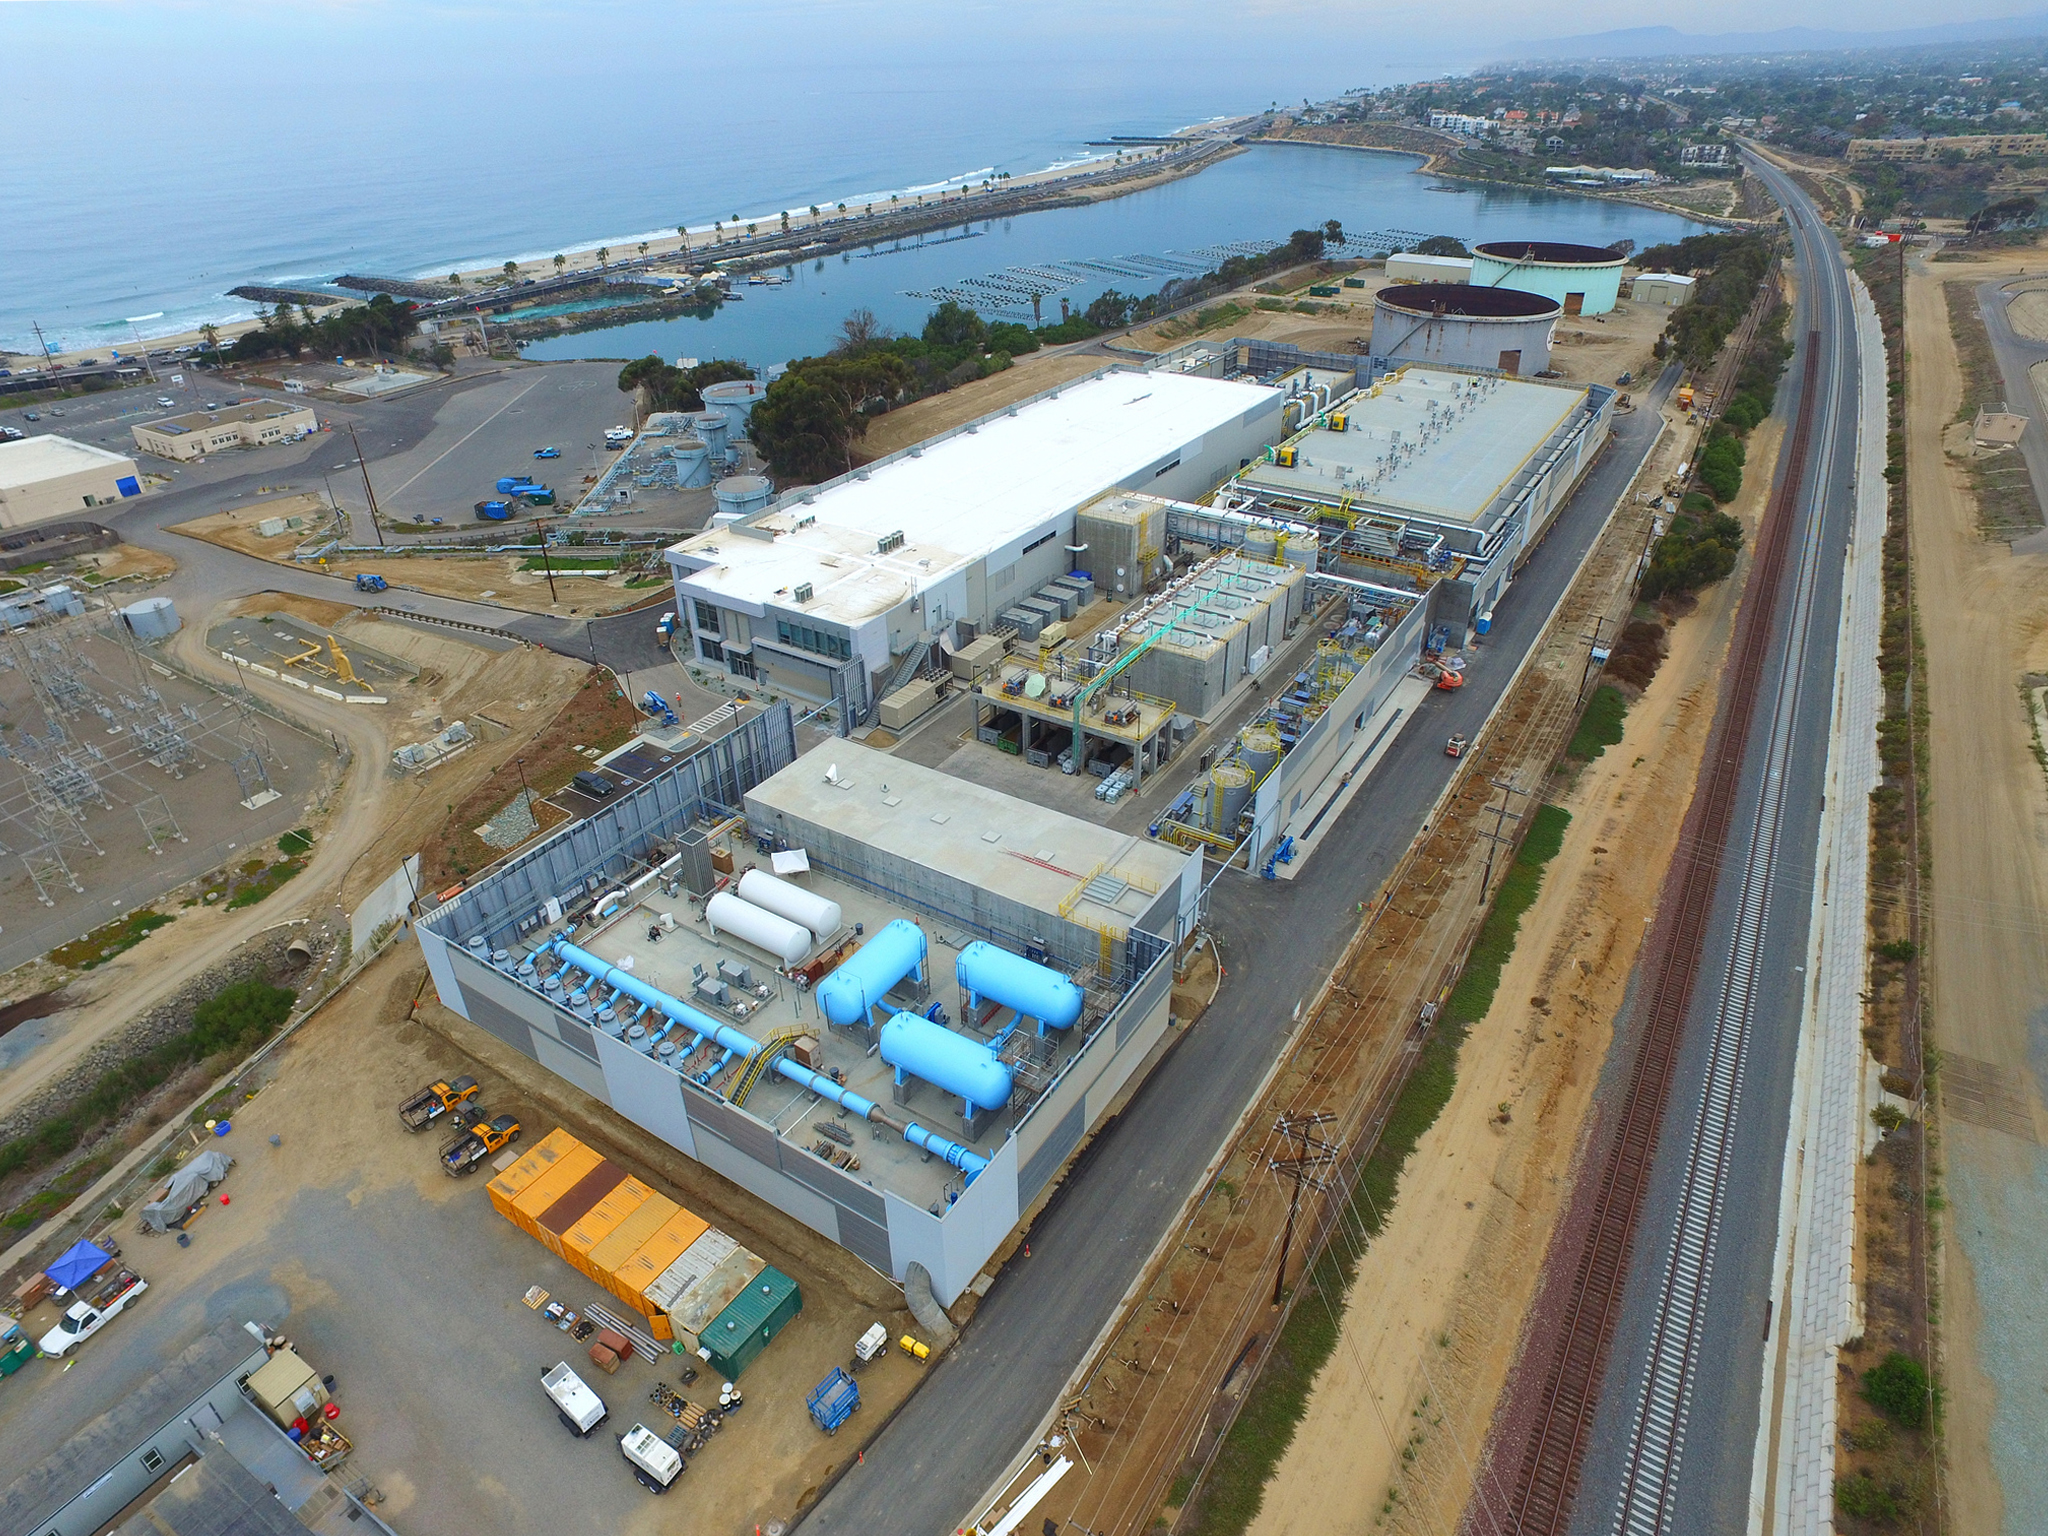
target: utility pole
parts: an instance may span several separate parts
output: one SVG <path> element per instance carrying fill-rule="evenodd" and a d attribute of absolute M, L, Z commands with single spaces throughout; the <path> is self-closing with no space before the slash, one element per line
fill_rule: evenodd
<path fill-rule="evenodd" d="M 1287 1144 L 1292 1155 L 1269 1160 L 1269 1168 L 1292 1185 L 1290 1200 L 1271 1304 L 1276 1311 L 1281 1304 L 1288 1258 L 1301 1192 L 1304 1186 L 1323 1191 L 1330 1185 L 1325 1171 L 1335 1162 L 1341 1143 L 1323 1140 L 1319 1129 L 1335 1120 L 1332 1114 L 1321 1112 L 1309 1115 L 1282 1115 L 1273 1129 Z"/>
<path fill-rule="evenodd" d="M 50 351 L 42 333 L 38 322 L 32 322 L 32 328 L 38 340 L 41 366 L 41 370 L 46 376 L 55 372 L 50 360 Z"/>
<path fill-rule="evenodd" d="M 1596 663 L 1604 663 L 1610 652 L 1601 646 L 1601 632 L 1607 620 L 1603 615 L 1596 619 L 1595 630 L 1591 635 L 1582 635 L 1578 638 L 1589 643 L 1589 650 L 1575 702 L 1583 700 L 1587 684 Z"/>
<path fill-rule="evenodd" d="M 540 555 L 550 592 L 551 604 L 559 602 L 548 553 L 549 530 L 545 523 L 540 523 L 539 527 L 540 545 Z"/>
<path fill-rule="evenodd" d="M 1495 807 L 1496 825 L 1492 832 L 1479 834 L 1488 840 L 1490 845 L 1479 894 L 1479 905 L 1484 906 L 1489 889 L 1496 855 L 1500 848 L 1511 843 L 1512 839 L 1504 835 L 1503 827 L 1506 819 L 1521 820 L 1520 814 L 1510 811 L 1509 806 L 1513 796 L 1527 794 L 1511 780 L 1490 780 L 1491 785 L 1504 793 L 1501 803 Z"/>
<path fill-rule="evenodd" d="M 365 488 L 373 529 L 380 547 L 386 547 L 380 524 L 379 511 L 354 423 L 350 421 L 348 428 Z"/>

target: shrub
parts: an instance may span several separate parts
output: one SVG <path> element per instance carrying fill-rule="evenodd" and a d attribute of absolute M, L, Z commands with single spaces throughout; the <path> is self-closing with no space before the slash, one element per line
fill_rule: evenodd
<path fill-rule="evenodd" d="M 1726 577 L 1733 570 L 1741 539 L 1741 525 L 1732 517 L 1715 511 L 1699 516 L 1682 510 L 1668 531 L 1654 545 L 1650 566 L 1643 577 L 1641 596 L 1652 601 L 1662 596 L 1689 593 Z"/>
<path fill-rule="evenodd" d="M 1877 952 L 1882 959 L 1902 963 L 1910 962 L 1917 957 L 1917 947 L 1910 939 L 1896 939 L 1877 945 Z"/>
<path fill-rule="evenodd" d="M 1712 438 L 1701 452 L 1695 469 L 1698 480 L 1716 500 L 1724 504 L 1733 500 L 1740 492 L 1745 455 L 1740 441 L 1733 436 L 1721 435 Z"/>
<path fill-rule="evenodd" d="M 1866 1400 L 1886 1417 L 1904 1428 L 1917 1429 L 1926 1422 L 1930 1380 L 1923 1364 L 1902 1352 L 1892 1351 L 1879 1365 L 1864 1374 L 1862 1393 Z"/>
<path fill-rule="evenodd" d="M 276 987 L 257 978 L 232 984 L 195 1009 L 192 1033 L 192 1057 L 199 1059 L 222 1052 L 251 1049 L 281 1025 L 289 1015 L 295 995 L 290 989 Z"/>
<path fill-rule="evenodd" d="M 1834 1494 L 1836 1507 L 1843 1513 L 1854 1518 L 1887 1525 L 1896 1523 L 1903 1513 L 1900 1502 L 1893 1492 L 1864 1473 L 1857 1473 L 1837 1481 Z"/>
<path fill-rule="evenodd" d="M 1596 688 L 1566 749 L 1566 756 L 1587 763 L 1603 754 L 1606 747 L 1620 743 L 1623 738 L 1627 701 L 1620 689 L 1604 684 Z"/>

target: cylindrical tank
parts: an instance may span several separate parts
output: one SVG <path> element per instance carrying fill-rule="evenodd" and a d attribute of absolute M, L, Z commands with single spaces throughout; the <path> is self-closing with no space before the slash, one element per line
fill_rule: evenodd
<path fill-rule="evenodd" d="M 740 380 L 716 383 L 703 388 L 701 393 L 706 409 L 716 409 L 728 419 L 731 438 L 745 437 L 751 411 L 765 395 L 766 385 L 754 380 Z"/>
<path fill-rule="evenodd" d="M 1474 248 L 1469 282 L 1474 286 L 1515 289 L 1554 299 L 1565 315 L 1602 315 L 1614 310 L 1625 259 L 1612 250 L 1573 243 L 1518 240 L 1486 242 Z"/>
<path fill-rule="evenodd" d="M 680 488 L 703 488 L 712 484 L 714 478 L 708 446 L 701 439 L 685 437 L 677 440 L 668 450 L 677 467 L 677 480 Z"/>
<path fill-rule="evenodd" d="M 732 450 L 729 441 L 730 422 L 723 411 L 709 410 L 688 417 L 689 430 L 706 444 L 714 463 L 727 461 L 731 456 Z"/>
<path fill-rule="evenodd" d="M 970 993 L 970 1006 L 984 998 L 1015 1009 L 1021 1015 L 1038 1021 L 1042 1029 L 1068 1029 L 1079 1019 L 1084 999 L 1079 986 L 1058 972 L 981 940 L 967 945 L 954 960 L 957 982 Z"/>
<path fill-rule="evenodd" d="M 1511 375 L 1539 372 L 1549 367 L 1552 330 L 1563 309 L 1556 299 L 1516 289 L 1480 286 L 1475 275 L 1474 284 L 1414 284 L 1389 286 L 1375 295 L 1372 352 L 1398 360 L 1494 370 Z"/>
<path fill-rule="evenodd" d="M 730 893 L 722 892 L 711 897 L 705 908 L 707 921 L 713 933 L 727 932 L 779 958 L 786 965 L 796 965 L 812 947 L 812 936 L 802 926 L 747 902 Z"/>
<path fill-rule="evenodd" d="M 881 1028 L 879 1044 L 881 1057 L 890 1065 L 961 1098 L 983 1110 L 997 1110 L 1007 1105 L 1012 1089 L 1012 1073 L 987 1046 L 913 1013 L 898 1012 Z"/>
<path fill-rule="evenodd" d="M 843 924 L 843 915 L 839 904 L 759 869 L 752 869 L 743 874 L 736 887 L 737 894 L 741 899 L 806 927 L 819 941 L 837 932 Z"/>
<path fill-rule="evenodd" d="M 760 475 L 736 475 L 719 482 L 714 491 L 717 511 L 722 514 L 750 515 L 766 508 L 772 499 L 773 489 L 769 480 Z"/>
<path fill-rule="evenodd" d="M 1248 726 L 1240 735 L 1239 758 L 1251 771 L 1255 781 L 1264 776 L 1281 755 L 1282 743 L 1278 732 L 1270 723 Z"/>
<path fill-rule="evenodd" d="M 1234 837 L 1241 814 L 1253 794 L 1254 782 L 1251 770 L 1239 760 L 1231 759 L 1217 764 L 1210 771 L 1211 792 L 1209 801 L 1210 821 L 1209 830 L 1221 835 Z"/>
<path fill-rule="evenodd" d="M 134 634 L 143 639 L 162 639 L 175 634 L 181 626 L 181 620 L 171 599 L 159 596 L 142 599 L 119 610 L 120 616 Z"/>
<path fill-rule="evenodd" d="M 867 1023 L 871 1008 L 881 1005 L 888 992 L 905 977 L 921 970 L 927 949 L 924 931 L 914 922 L 899 917 L 878 931 L 850 958 L 820 982 L 815 992 L 819 1005 L 833 1025 L 850 1026 Z"/>

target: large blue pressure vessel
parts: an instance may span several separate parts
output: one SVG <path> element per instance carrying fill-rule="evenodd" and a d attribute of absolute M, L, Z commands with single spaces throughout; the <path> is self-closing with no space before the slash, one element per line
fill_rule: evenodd
<path fill-rule="evenodd" d="M 818 984 L 816 993 L 820 1007 L 833 1024 L 848 1026 L 868 1023 L 870 1009 L 881 1005 L 888 992 L 913 971 L 922 979 L 927 939 L 917 923 L 899 918 L 883 926 L 849 959 Z"/>
<path fill-rule="evenodd" d="M 1014 1009 L 1021 1015 L 1039 1021 L 1040 1031 L 1069 1029 L 1080 1017 L 1083 1004 L 1082 989 L 1062 974 L 986 942 L 977 941 L 963 948 L 955 960 L 955 975 L 960 985 L 968 991 L 972 1007 L 983 997 Z"/>
<path fill-rule="evenodd" d="M 1012 1073 L 986 1045 L 908 1012 L 897 1012 L 883 1027 L 878 1038 L 882 1059 L 898 1070 L 899 1081 L 907 1073 L 955 1095 L 984 1110 L 995 1111 L 1008 1103 L 1012 1089 Z"/>

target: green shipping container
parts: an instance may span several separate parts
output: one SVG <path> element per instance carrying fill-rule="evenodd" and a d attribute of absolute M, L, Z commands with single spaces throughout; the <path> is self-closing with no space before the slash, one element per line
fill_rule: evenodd
<path fill-rule="evenodd" d="M 766 1268 L 699 1334 L 699 1343 L 711 1366 L 727 1380 L 736 1380 L 784 1326 L 802 1310 L 802 1297 L 796 1282 L 771 1266 Z"/>

